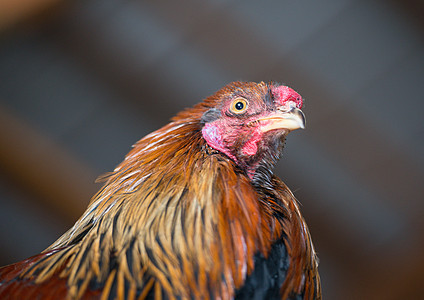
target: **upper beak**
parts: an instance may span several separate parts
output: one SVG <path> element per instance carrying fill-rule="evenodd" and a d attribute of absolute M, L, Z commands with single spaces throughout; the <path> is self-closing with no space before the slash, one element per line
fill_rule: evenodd
<path fill-rule="evenodd" d="M 264 118 L 262 118 L 258 121 L 265 121 L 261 127 L 261 130 L 264 132 L 276 129 L 284 129 L 290 131 L 292 131 L 300 128 L 304 130 L 306 121 L 303 113 L 300 109 L 296 108 L 292 108 L 287 111 L 278 110 L 275 112 Z"/>

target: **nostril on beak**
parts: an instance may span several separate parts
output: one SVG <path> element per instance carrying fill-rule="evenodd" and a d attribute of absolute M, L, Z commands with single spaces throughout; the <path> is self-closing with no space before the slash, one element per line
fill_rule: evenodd
<path fill-rule="evenodd" d="M 290 112 L 297 108 L 297 106 L 296 102 L 292 101 L 287 101 L 289 102 L 285 102 L 284 105 L 280 106 L 277 107 L 277 110 L 283 112 Z"/>

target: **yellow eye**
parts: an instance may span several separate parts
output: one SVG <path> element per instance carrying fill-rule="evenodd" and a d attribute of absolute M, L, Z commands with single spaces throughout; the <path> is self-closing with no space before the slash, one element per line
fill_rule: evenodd
<path fill-rule="evenodd" d="M 230 110 L 231 112 L 236 114 L 240 114 L 246 111 L 248 107 L 248 103 L 245 99 L 241 98 L 236 98 L 231 104 Z"/>

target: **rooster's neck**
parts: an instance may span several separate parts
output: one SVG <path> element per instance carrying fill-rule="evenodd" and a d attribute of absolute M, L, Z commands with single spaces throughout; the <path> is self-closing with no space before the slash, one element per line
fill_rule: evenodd
<path fill-rule="evenodd" d="M 181 124 L 174 122 L 149 135 L 136 144 L 124 161 L 112 173 L 105 177 L 106 183 L 91 202 L 87 210 L 74 226 L 48 249 L 65 248 L 34 267 L 27 273 L 29 277 L 37 273 L 39 282 L 58 271 L 67 279 L 72 295 L 78 295 L 94 284 L 101 285 L 111 280 L 129 286 L 135 294 L 137 287 L 154 285 L 168 295 L 185 298 L 231 298 L 254 267 L 254 257 L 258 252 L 266 256 L 273 241 L 281 236 L 282 224 L 272 216 L 273 209 L 281 209 L 276 202 L 272 210 L 264 201 L 257 201 L 261 196 L 252 184 L 250 179 L 229 159 L 219 153 L 205 151 L 206 145 L 196 124 Z M 111 273 L 112 265 L 117 271 Z"/>

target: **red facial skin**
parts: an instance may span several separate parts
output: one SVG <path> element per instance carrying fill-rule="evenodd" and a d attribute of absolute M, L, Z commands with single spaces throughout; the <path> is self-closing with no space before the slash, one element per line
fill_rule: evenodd
<path fill-rule="evenodd" d="M 269 140 L 273 138 L 281 139 L 281 136 L 287 133 L 283 129 L 270 132 L 263 130 L 263 127 L 269 124 L 273 120 L 265 119 L 277 110 L 282 110 L 287 111 L 293 108 L 301 108 L 303 104 L 302 97 L 292 89 L 286 86 L 277 86 L 269 85 L 264 88 L 256 89 L 250 93 L 242 95 L 235 93 L 225 100 L 220 110 L 220 117 L 213 121 L 205 124 L 202 131 L 203 136 L 209 145 L 213 148 L 225 154 L 237 163 L 242 165 L 244 161 L 250 161 L 250 166 L 253 159 L 262 152 L 267 150 Z M 241 98 L 248 102 L 248 107 L 243 113 L 237 114 L 231 111 L 231 104 Z M 254 173 L 254 170 L 252 170 L 251 177 Z"/>

